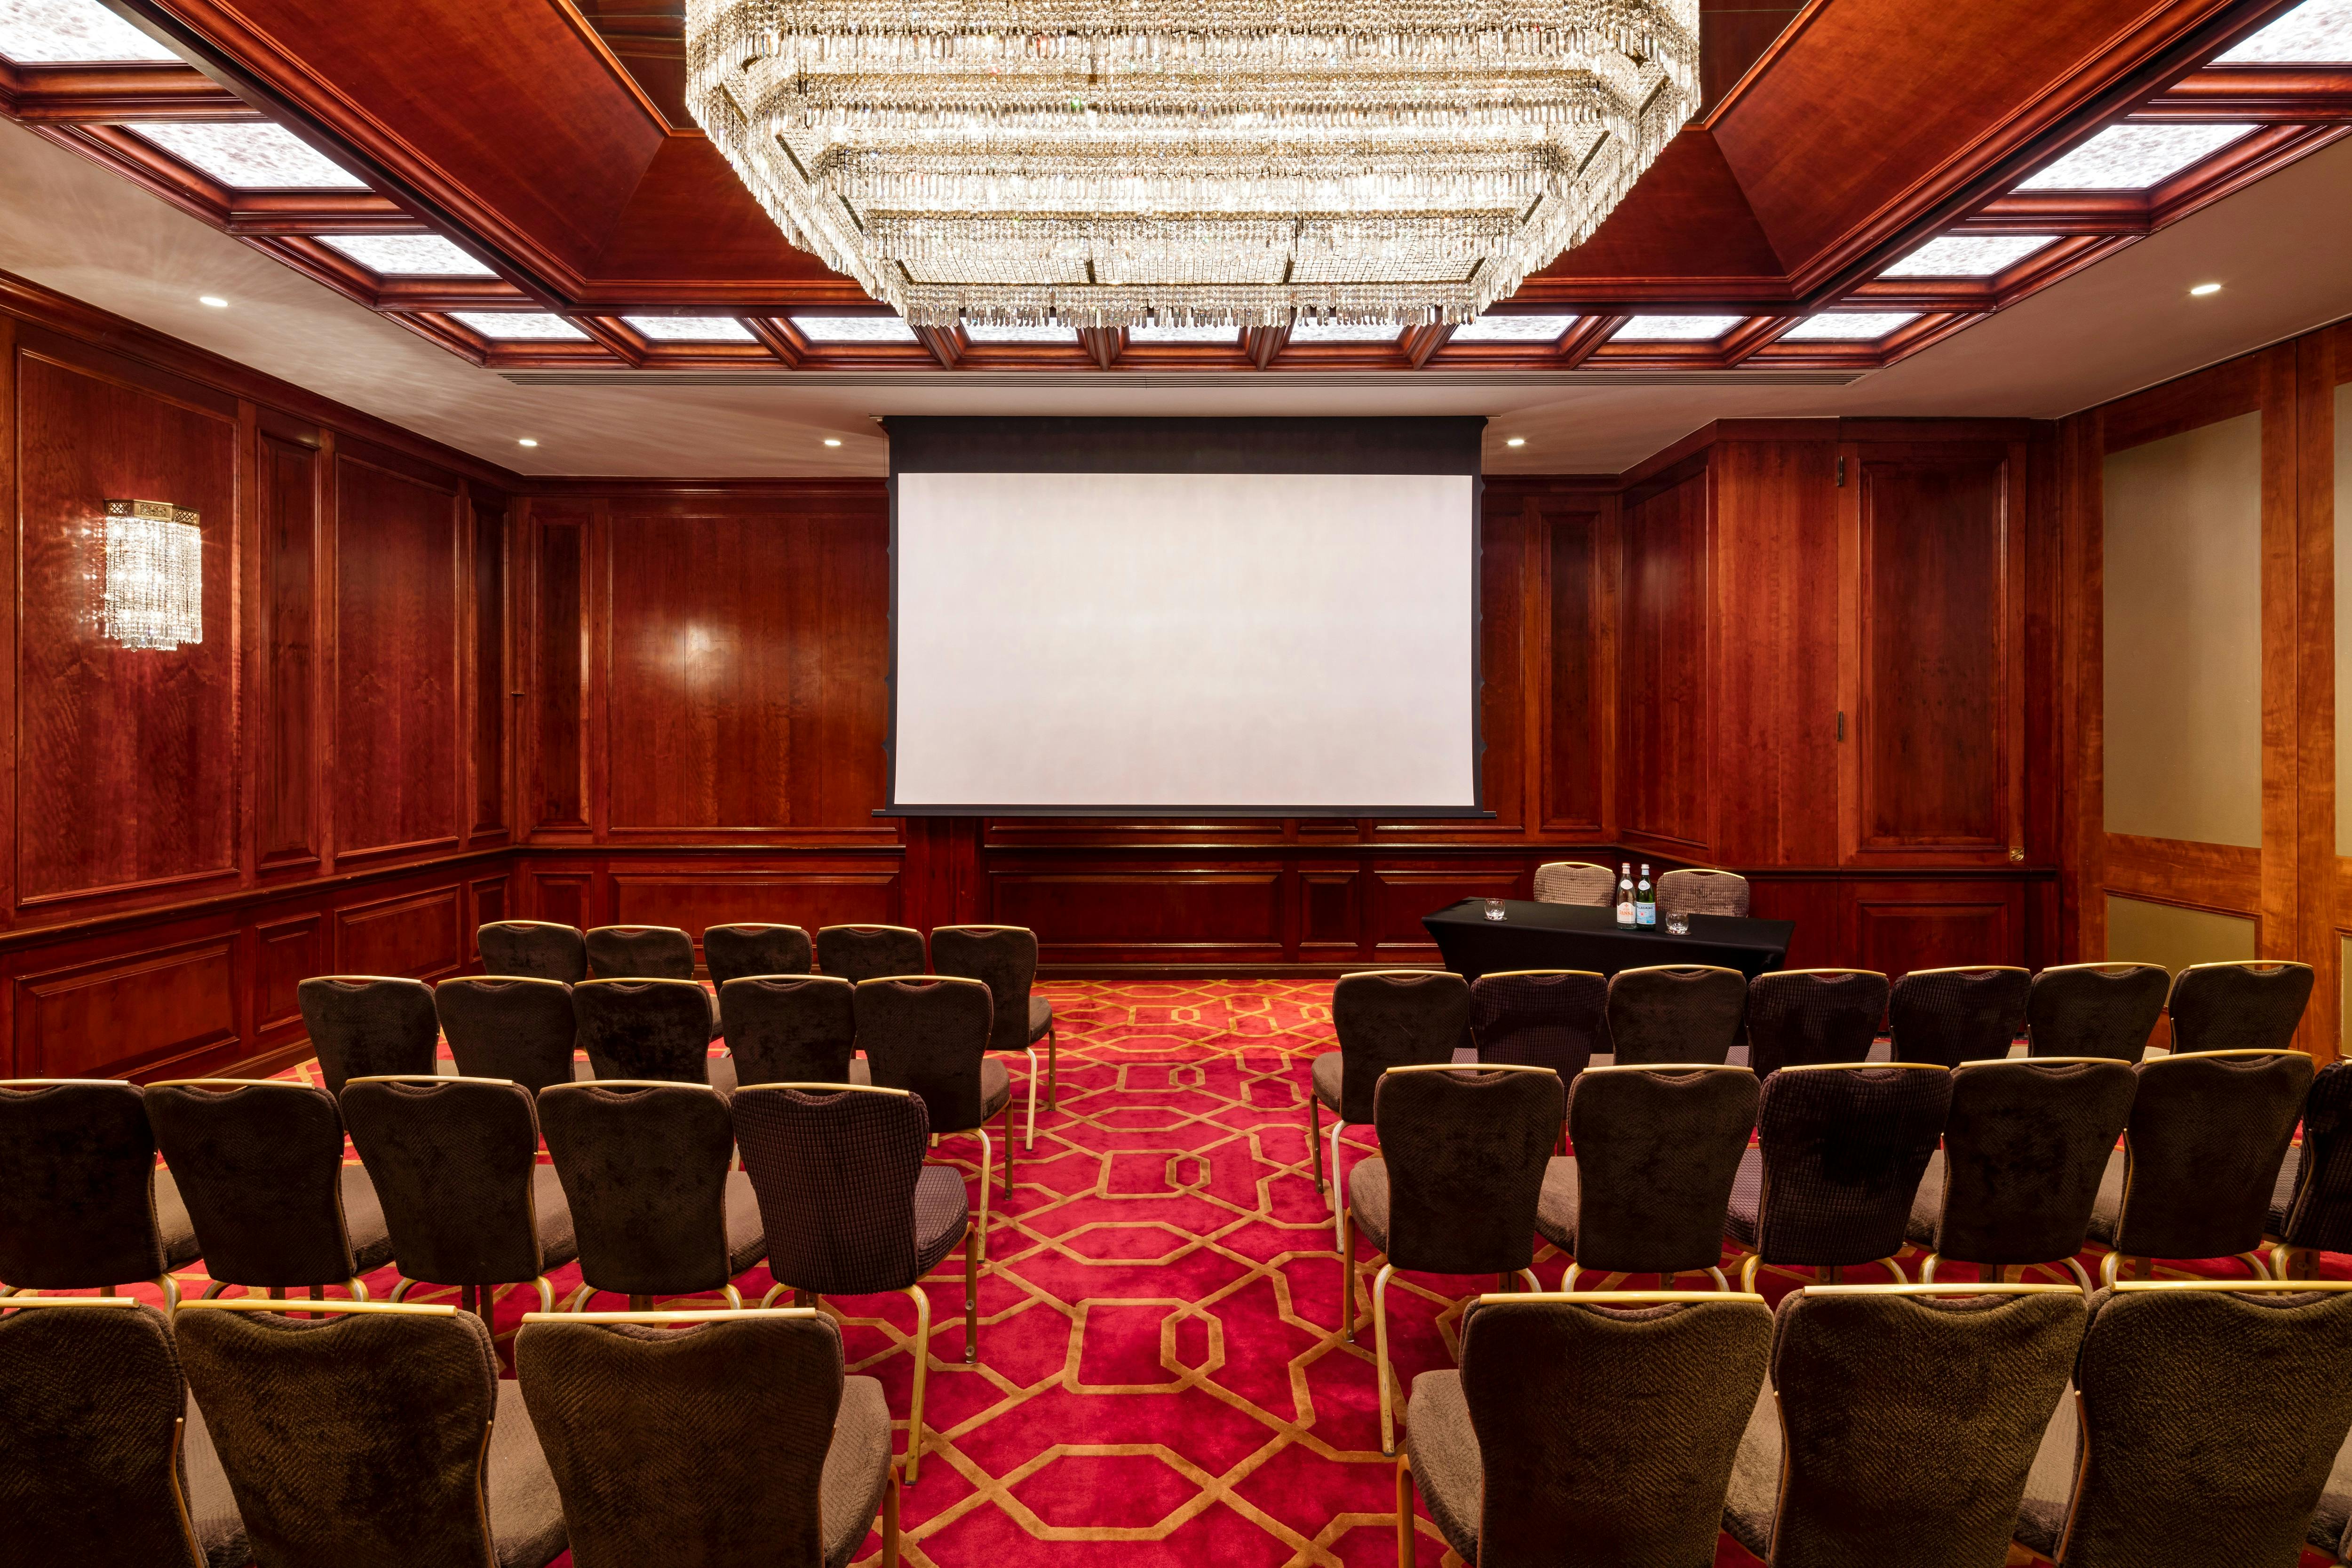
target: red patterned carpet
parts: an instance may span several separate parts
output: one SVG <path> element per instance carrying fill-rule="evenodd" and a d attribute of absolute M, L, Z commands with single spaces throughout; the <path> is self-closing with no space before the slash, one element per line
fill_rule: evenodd
<path fill-rule="evenodd" d="M 960 1258 L 931 1285 L 934 1331 L 926 1415 L 933 1441 L 902 1514 L 909 1563 L 969 1568 L 1048 1562 L 1069 1568 L 1248 1568 L 1394 1563 L 1392 1464 L 1381 1457 L 1369 1319 L 1357 1346 L 1340 1341 L 1339 1268 L 1328 1209 L 1315 1190 L 1304 1121 L 1309 1057 L 1333 1047 L 1329 981 L 1047 984 L 1061 1037 L 1060 1110 L 1040 1113 L 1035 1153 L 1018 1157 L 1013 1197 L 995 1194 L 978 1368 L 964 1366 Z M 1391 1289 L 1391 1342 L 1402 1377 L 1450 1363 L 1463 1300 L 1493 1279 L 1400 1275 Z M 894 1411 L 907 1408 L 913 1305 L 895 1297 L 839 1299 L 853 1369 L 881 1378 Z M 494 1316 L 502 1348 L 536 1294 L 526 1288 L 502 1291 Z M 939 1152 L 976 1173 L 977 1140 L 956 1137 Z M 1376 1147 L 1366 1129 L 1342 1141 L 1348 1163 Z M 1439 1563 L 1444 1543 L 1423 1518 L 1423 1563 Z M 1717 1567 L 1757 1561 L 1725 1537 Z M 1549 1288 L 1563 1262 L 1543 1248 L 1536 1270 Z M 739 1282 L 752 1301 L 770 1283 L 763 1267 Z M 1801 1279 L 1767 1276 L 1765 1292 L 1776 1298 Z M 368 1281 L 380 1298 L 395 1278 L 388 1268 Z M 456 1291 L 419 1289 L 411 1300 L 456 1300 Z M 555 1275 L 560 1292 L 576 1285 L 576 1267 Z"/>

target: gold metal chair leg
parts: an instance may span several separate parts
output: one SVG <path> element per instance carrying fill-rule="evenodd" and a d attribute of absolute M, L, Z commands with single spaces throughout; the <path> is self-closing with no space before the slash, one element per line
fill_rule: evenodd
<path fill-rule="evenodd" d="M 1318 1195 L 1326 1194 L 1328 1188 L 1325 1178 L 1319 1117 L 1319 1104 L 1310 1089 L 1307 1101 L 1307 1118 L 1309 1128 L 1307 1140 L 1313 1157 L 1316 1184 Z"/>
<path fill-rule="evenodd" d="M 1741 1266 L 1740 1290 L 1744 1293 L 1754 1293 L 1757 1276 L 1760 1267 L 1760 1254 L 1749 1253 L 1743 1258 Z"/>
<path fill-rule="evenodd" d="M 1397 1541 L 1399 1568 L 1415 1568 L 1414 1488 L 1408 1458 L 1400 1455 L 1396 1467 Z"/>
<path fill-rule="evenodd" d="M 913 1350 L 915 1363 L 909 1420 L 908 1446 L 903 1469 L 904 1484 L 910 1487 L 917 1483 L 918 1468 L 924 1444 L 923 1416 L 928 1372 L 930 1308 L 928 1296 L 919 1282 L 906 1290 L 917 1306 L 917 1325 Z"/>
<path fill-rule="evenodd" d="M 1731 1289 L 1727 1279 L 1719 1267 L 1710 1267 L 1705 1271 L 1712 1278 L 1717 1288 L 1720 1291 L 1728 1292 Z"/>
<path fill-rule="evenodd" d="M 899 1558 L 899 1486 L 886 1485 L 880 1510 L 882 1543 L 882 1568 L 898 1568 Z"/>
<path fill-rule="evenodd" d="M 404 1276 L 397 1279 L 386 1300 L 393 1303 L 402 1303 L 418 1282 Z"/>
<path fill-rule="evenodd" d="M 1024 1150 L 1034 1152 L 1036 1123 L 1038 1087 L 1038 1063 L 1037 1055 L 1033 1045 L 1027 1048 L 1029 1065 L 1027 1116 Z"/>
<path fill-rule="evenodd" d="M 168 1271 L 158 1276 L 154 1281 L 163 1293 L 167 1318 L 175 1313 L 182 1300 L 182 1293 L 177 1279 Z"/>
<path fill-rule="evenodd" d="M 792 1288 L 781 1281 L 772 1284 L 769 1290 L 765 1292 L 760 1303 L 760 1310 L 770 1310 L 777 1298 Z"/>
<path fill-rule="evenodd" d="M 593 1288 L 583 1282 L 573 1294 L 562 1310 L 567 1312 L 579 1312 L 594 1293 Z"/>
<path fill-rule="evenodd" d="M 1573 1292 L 1576 1281 L 1580 1272 L 1580 1266 L 1571 1258 L 1563 1273 L 1559 1289 L 1562 1293 Z"/>
<path fill-rule="evenodd" d="M 2274 1277 L 2259 1252 L 2246 1252 L 2237 1255 L 2239 1258 L 2247 1263 L 2256 1279 L 2269 1279 Z"/>
<path fill-rule="evenodd" d="M 964 1242 L 965 1280 L 965 1295 L 964 1305 L 966 1337 L 964 1358 L 966 1364 L 978 1364 L 978 1336 L 979 1325 L 977 1307 L 978 1275 L 977 1234 L 968 1228 Z"/>
<path fill-rule="evenodd" d="M 742 1310 L 743 1302 L 740 1289 L 730 1282 L 721 1287 L 721 1293 L 727 1300 L 730 1310 Z"/>
<path fill-rule="evenodd" d="M 2063 1260 L 2063 1264 L 2074 1276 L 2079 1287 L 2086 1297 L 2094 1292 L 2094 1283 L 2077 1258 L 2069 1257 Z"/>
<path fill-rule="evenodd" d="M 1328 1163 L 1331 1201 L 1335 1216 L 1347 1204 L 1347 1194 L 1339 1157 L 1339 1144 L 1345 1123 L 1335 1120 L 1329 1137 L 1329 1154 Z"/>
<path fill-rule="evenodd" d="M 1394 1457 L 1396 1453 L 1394 1408 L 1391 1384 L 1385 1300 L 1386 1289 L 1394 1265 L 1384 1263 L 1375 1277 L 1372 1292 L 1376 1342 L 1376 1368 L 1379 1383 L 1382 1452 L 1385 1457 Z"/>
<path fill-rule="evenodd" d="M 1049 1111 L 1058 1111 L 1057 1088 L 1057 1041 L 1055 1022 L 1049 1019 L 1047 1040 L 1047 1107 Z"/>
<path fill-rule="evenodd" d="M 1509 1289 L 1516 1290 L 1517 1281 L 1524 1280 L 1529 1293 L 1542 1294 L 1539 1282 L 1531 1268 L 1522 1268 L 1513 1278 Z"/>
<path fill-rule="evenodd" d="M 1909 1278 L 1895 1257 L 1891 1256 L 1881 1260 L 1882 1266 L 1889 1270 L 1896 1283 L 1906 1284 L 1910 1282 Z"/>
<path fill-rule="evenodd" d="M 1342 1289 L 1340 1305 L 1344 1342 L 1351 1343 L 1355 1341 L 1354 1288 L 1356 1279 L 1353 1258 L 1354 1236 L 1351 1214 L 1344 1208 L 1340 1213 L 1339 1250 Z"/>
<path fill-rule="evenodd" d="M 1924 1284 L 1931 1284 L 1935 1282 L 1937 1265 L 1939 1261 L 1939 1255 L 1931 1252 L 1921 1263 L 1920 1282 Z"/>
<path fill-rule="evenodd" d="M 2273 1276 L 2280 1279 L 2304 1279 L 2320 1278 L 2316 1272 L 2317 1249 L 2294 1247 L 2284 1242 L 2271 1249 L 2270 1259 Z"/>
<path fill-rule="evenodd" d="M 1014 1162 L 1013 1128 L 1013 1104 L 1009 1094 L 1003 1112 L 1003 1138 L 1004 1147 L 1003 1168 L 1003 1195 L 1008 1199 L 1013 1195 Z"/>
<path fill-rule="evenodd" d="M 551 1280 L 543 1274 L 536 1277 L 534 1283 L 540 1300 L 541 1311 L 551 1313 L 555 1310 L 555 1288 Z"/>
<path fill-rule="evenodd" d="M 368 1302 L 371 1299 L 366 1287 L 359 1278 L 353 1277 L 347 1280 L 347 1285 L 352 1300 L 360 1302 Z"/>

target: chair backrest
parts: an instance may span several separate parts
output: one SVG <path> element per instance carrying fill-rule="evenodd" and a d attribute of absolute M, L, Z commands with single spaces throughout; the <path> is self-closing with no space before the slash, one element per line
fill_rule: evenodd
<path fill-rule="evenodd" d="M 780 974 L 730 978 L 719 989 L 723 1032 L 741 1086 L 780 1082 L 847 1082 L 851 1060 L 856 1051 L 855 985 L 836 975 Z"/>
<path fill-rule="evenodd" d="M 2314 985 L 2315 973 L 2308 964 L 2268 960 L 2251 963 L 2211 963 L 2193 964 L 2182 969 L 2173 981 L 2167 1006 L 2171 1024 L 2169 1051 L 2175 1054 L 2247 1048 L 2285 1049 L 2292 1047 Z"/>
<path fill-rule="evenodd" d="M 715 1088 L 670 1082 L 620 1080 L 553 1086 L 539 1095 L 540 1121 L 573 1220 L 583 1281 L 596 1290 L 628 1295 L 685 1295 L 719 1289 L 731 1278 L 725 1191 L 734 1149 L 728 1101 Z"/>
<path fill-rule="evenodd" d="M 1719 1264 L 1729 1196 L 1756 1119 L 1759 1097 L 1758 1078 L 1745 1067 L 1704 1065 L 1685 1068 L 1620 1067 L 1587 1070 L 1570 1088 L 1567 1108 L 1568 1130 L 1578 1164 L 1577 1262 L 1586 1271 L 1649 1274 L 1704 1269 Z"/>
<path fill-rule="evenodd" d="M 1747 879 L 1731 872 L 1706 868 L 1688 868 L 1664 872 L 1655 884 L 1656 901 L 1661 914 L 1679 911 L 1712 915 L 1743 917 L 1749 913 L 1750 888 Z"/>
<path fill-rule="evenodd" d="M 1611 978 L 1607 1011 L 1609 1034 L 1617 1065 L 1724 1063 L 1742 1035 L 1749 984 L 1739 970 L 1710 966 L 1668 965 L 1624 969 Z"/>
<path fill-rule="evenodd" d="M 589 929 L 584 934 L 584 943 L 592 974 L 596 979 L 644 979 L 694 980 L 695 952 L 692 938 L 683 930 L 670 927 L 614 925 Z"/>
<path fill-rule="evenodd" d="M 558 1314 L 531 1314 L 513 1345 L 518 1377 L 562 1504 L 572 1556 L 580 1568 L 625 1568 L 678 1561 L 680 1543 L 691 1542 L 697 1564 L 823 1564 L 826 1521 L 820 1496 L 844 1392 L 844 1354 L 838 1327 L 813 1310 L 721 1313 L 689 1326 L 567 1321 Z M 835 1500 L 839 1510 L 867 1495 L 853 1479 L 854 1500 Z"/>
<path fill-rule="evenodd" d="M 174 1323 L 179 1352 L 260 1564 L 332 1563 L 377 1568 L 429 1563 L 488 1567 L 495 1563 L 488 1530 L 486 1458 L 497 1405 L 498 1366 L 489 1331 L 478 1316 L 443 1306 L 330 1303 L 334 1314 L 322 1320 L 241 1309 L 249 1303 L 207 1301 L 184 1304 Z"/>
<path fill-rule="evenodd" d="M 577 927 L 531 920 L 484 923 L 478 928 L 477 942 L 487 974 L 528 977 L 574 984 L 590 976 L 583 934 Z"/>
<path fill-rule="evenodd" d="M 2125 1138 L 2125 1187 L 2114 1247 L 2125 1256 L 2177 1258 L 2219 1258 L 2259 1248 L 2279 1172 L 2314 1075 L 2311 1058 L 2296 1051 L 2200 1052 L 2137 1063 L 2137 1087 Z"/>
<path fill-rule="evenodd" d="M 414 979 L 362 976 L 331 976 L 305 979 L 298 984 L 298 1003 L 327 1089 L 337 1095 L 349 1078 L 387 1074 L 430 1073 L 436 1069 L 439 1027 L 432 987 Z"/>
<path fill-rule="evenodd" d="M 912 1093 L 850 1085 L 833 1092 L 772 1085 L 738 1092 L 731 1108 L 743 1164 L 758 1194 L 773 1279 L 824 1295 L 860 1295 L 908 1288 L 918 1278 L 913 1201 L 925 1160 L 929 1126 L 922 1100 Z"/>
<path fill-rule="evenodd" d="M 459 1073 L 467 1077 L 505 1079 L 522 1085 L 530 1091 L 573 1079 L 577 1026 L 570 985 L 560 982 L 509 976 L 457 978 L 441 982 L 436 989 L 436 1010 Z"/>
<path fill-rule="evenodd" d="M 1962 967 L 1912 970 L 1893 984 L 1887 1009 L 1895 1060 L 1933 1062 L 1947 1067 L 2004 1057 L 2024 1025 L 2031 973 L 2020 967 Z"/>
<path fill-rule="evenodd" d="M 1536 1210 L 1549 1158 L 1564 1125 L 1564 1094 L 1557 1073 L 1532 1068 L 1402 1067 L 1382 1074 L 1375 1097 L 1374 1121 L 1387 1171 L 1390 1207 L 1387 1257 L 1399 1268 L 1444 1273 L 1507 1272 L 1525 1268 L 1532 1262 Z"/>
<path fill-rule="evenodd" d="M 1930 1065 L 1819 1065 L 1783 1069 L 1763 1080 L 1758 1119 L 1762 1173 L 1755 1250 L 1767 1263 L 1835 1266 L 1863 1265 L 1893 1256 L 1902 1248 L 1912 1200 L 1941 1132 L 1950 1095 L 1950 1073 Z"/>
<path fill-rule="evenodd" d="M 485 1079 L 421 1078 L 355 1079 L 347 1085 L 341 1104 L 352 1140 L 373 1181 L 401 1273 L 410 1279 L 464 1285 L 524 1282 L 537 1278 L 543 1267 L 533 1183 L 540 1139 L 532 1091 L 514 1082 Z"/>
<path fill-rule="evenodd" d="M 928 963 L 922 932 L 900 926 L 842 924 L 819 928 L 815 944 L 817 965 L 822 972 L 858 984 L 869 979 L 923 973 Z"/>
<path fill-rule="evenodd" d="M 1618 875 L 1606 866 L 1590 862 L 1562 861 L 1539 864 L 1533 876 L 1533 891 L 1536 901 L 1568 905 L 1607 906 L 1613 901 Z"/>
<path fill-rule="evenodd" d="M 1791 1066 L 1866 1060 L 1886 1010 L 1890 989 L 1885 973 L 1853 970 L 1802 970 L 1763 973 L 1750 984 L 1747 1007 L 1751 1067 L 1760 1076 Z"/>
<path fill-rule="evenodd" d="M 1448 1063 L 1468 1038 L 1469 990 L 1458 973 L 1425 971 L 1383 971 L 1348 974 L 1335 983 L 1331 1009 L 1342 1064 L 1340 1121 L 1360 1124 L 1372 1122 L 1374 1097 L 1383 1073 L 1391 1067 Z"/>
<path fill-rule="evenodd" d="M 1713 1560 L 1732 1467 L 1765 1372 L 1773 1320 L 1759 1296 L 1730 1294 L 1699 1301 L 1663 1294 L 1598 1292 L 1583 1295 L 1489 1295 L 1465 1314 L 1460 1355 L 1462 1386 L 1484 1471 L 1478 1546 L 1481 1568 L 1704 1563 Z"/>
<path fill-rule="evenodd" d="M 185 1521 L 188 1486 L 178 1431 L 188 1400 L 171 1332 L 161 1310 L 120 1297 L 0 1300 L 0 1511 L 7 1539 L 0 1556 L 12 1563 L 133 1563 L 205 1568 Z"/>
<path fill-rule="evenodd" d="M 0 1283 L 21 1289 L 100 1289 L 157 1278 L 167 1267 L 155 1209 L 155 1143 L 139 1089 L 119 1079 L 0 1081 Z"/>
<path fill-rule="evenodd" d="M 2031 1056 L 2097 1057 L 2134 1062 L 2141 1060 L 2165 1003 L 2171 977 L 2161 965 L 2101 963 L 2053 966 L 2034 974 L 2029 991 L 2026 1012 Z"/>
<path fill-rule="evenodd" d="M 151 1084 L 143 1091 L 147 1115 L 198 1237 L 211 1279 L 257 1288 L 320 1285 L 349 1280 L 355 1268 L 342 1207 L 344 1130 L 335 1097 L 323 1089 L 288 1081 L 190 1080 Z"/>
<path fill-rule="evenodd" d="M 2352 1058 L 2340 1058 L 2317 1070 L 2305 1101 L 2301 1155 L 2282 1236 L 2290 1246 L 2337 1252 L 2352 1251 Z"/>
<path fill-rule="evenodd" d="M 2070 1568 L 2294 1563 L 2352 1417 L 2352 1289 L 2296 1284 L 2284 1289 L 2247 1289 L 2242 1281 L 2132 1281 L 2094 1296 L 2074 1372 L 2081 1412 L 2076 1475 L 2061 1553 Z"/>
<path fill-rule="evenodd" d="M 709 994 L 692 980 L 651 979 L 584 981 L 572 990 L 578 1040 L 597 1078 L 708 1084 L 711 1017 Z"/>
<path fill-rule="evenodd" d="M 1927 1540 L 1939 1562 L 1999 1564 L 2006 1553 L 2021 1500 L 2053 1409 L 2065 1392 L 2086 1316 L 2081 1291 L 2065 1286 L 1886 1286 L 1802 1288 L 1783 1298 L 1776 1315 L 1770 1368 L 1783 1436 L 1782 1474 L 1771 1534 L 1772 1561 L 1788 1564 L 1915 1561 Z"/>
<path fill-rule="evenodd" d="M 990 1050 L 1018 1053 L 1028 1047 L 1030 999 L 1038 960 L 1038 944 L 1034 931 L 1026 928 L 1000 926 L 954 926 L 934 928 L 930 934 L 930 956 L 934 973 L 978 980 L 989 987 L 994 1008 Z"/>
<path fill-rule="evenodd" d="M 2129 1064 L 2105 1059 L 2006 1058 L 1965 1063 L 1953 1070 L 1944 1135 L 1943 1199 L 1934 1231 L 1934 1250 L 1943 1257 L 1985 1265 L 2022 1265 L 2074 1258 L 2084 1248 L 2101 1179 L 2131 1113 L 2137 1081 Z"/>
<path fill-rule="evenodd" d="M 721 986 L 730 980 L 751 976 L 810 973 L 814 951 L 808 932 L 795 925 L 739 923 L 709 927 L 703 932 L 703 952 L 712 983 Z"/>
<path fill-rule="evenodd" d="M 1593 972 L 1559 970 L 1488 973 L 1470 984 L 1470 1028 L 1480 1063 L 1550 1067 L 1569 1084 L 1586 1068 L 1593 1055 L 1609 1049 L 1606 1027 L 1608 977 Z"/>
<path fill-rule="evenodd" d="M 901 976 L 869 979 L 857 984 L 853 999 L 856 1037 L 867 1058 L 875 1085 L 908 1090 L 921 1098 L 933 1132 L 965 1131 L 980 1127 L 985 1116 L 980 1068 L 990 1042 L 994 1008 L 988 986 L 977 981 L 951 977 Z"/>

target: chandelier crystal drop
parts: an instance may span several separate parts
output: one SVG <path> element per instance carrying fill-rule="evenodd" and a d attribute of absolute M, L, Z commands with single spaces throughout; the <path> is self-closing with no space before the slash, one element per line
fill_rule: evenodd
<path fill-rule="evenodd" d="M 202 534 L 197 513 L 163 501 L 110 500 L 106 504 L 102 634 L 128 649 L 171 651 L 183 645 L 202 643 Z"/>
<path fill-rule="evenodd" d="M 1280 326 L 1300 318 L 1411 324 L 1468 321 L 1594 230 L 1696 109 L 1699 0 L 688 0 L 688 107 L 785 235 L 920 326 L 949 327 L 961 321 L 1101 328 L 1161 325 Z"/>

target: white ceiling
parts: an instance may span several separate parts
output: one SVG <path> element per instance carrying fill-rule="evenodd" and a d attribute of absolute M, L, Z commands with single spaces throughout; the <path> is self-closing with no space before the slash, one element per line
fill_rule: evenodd
<path fill-rule="evenodd" d="M 2352 141 L 2336 145 L 1893 368 L 1856 379 L 1734 374 L 1645 377 L 1598 371 L 1555 377 L 1412 374 L 1169 375 L 983 374 L 666 377 L 649 374 L 520 382 L 468 363 L 18 126 L 0 121 L 0 268 L 526 474 L 719 478 L 874 476 L 886 472 L 886 446 L 871 416 L 922 413 L 1111 415 L 1489 414 L 1488 473 L 1618 472 L 1715 418 L 1843 416 L 2060 416 L 2349 315 L 2352 305 Z M 2217 296 L 2191 300 L 2188 287 L 2212 279 L 2225 285 Z M 226 310 L 201 306 L 200 293 L 227 298 Z"/>

